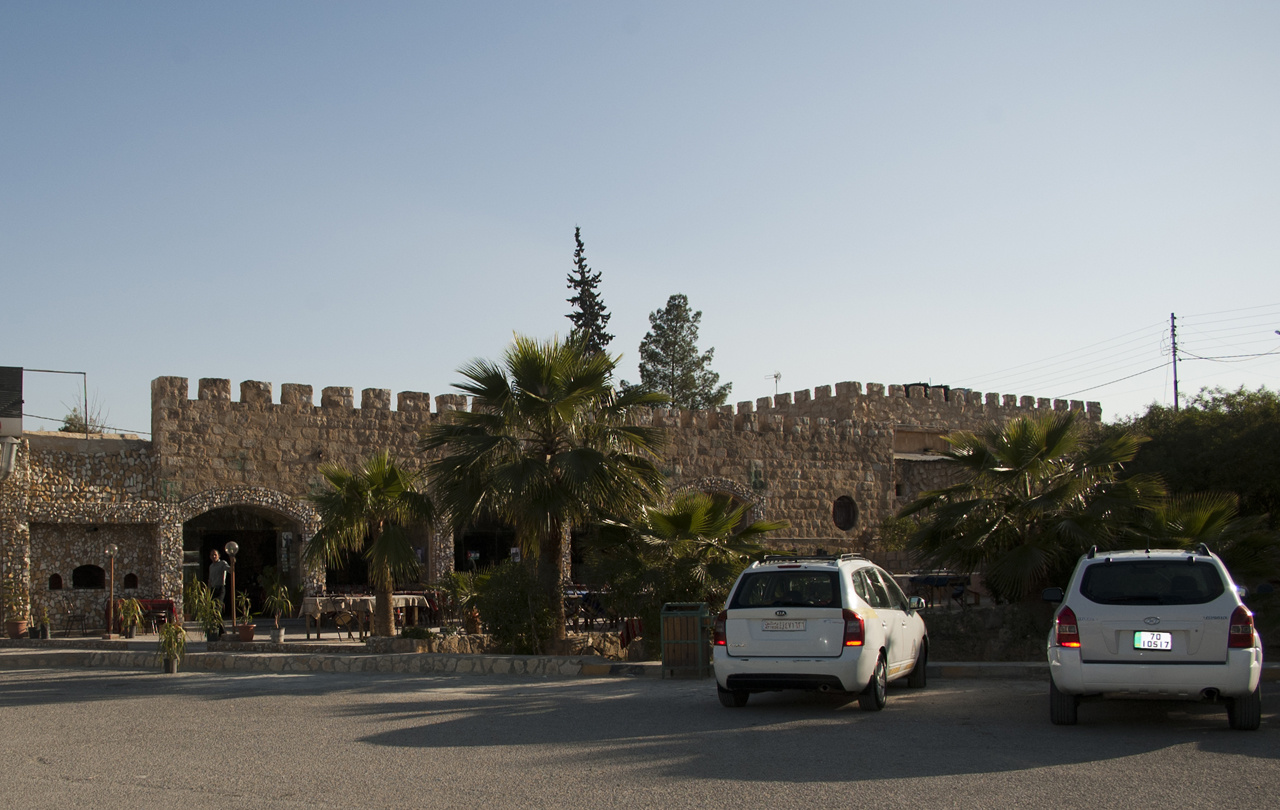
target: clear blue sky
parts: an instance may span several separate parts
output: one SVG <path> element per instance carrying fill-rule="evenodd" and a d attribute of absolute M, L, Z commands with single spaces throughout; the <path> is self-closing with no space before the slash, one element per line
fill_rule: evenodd
<path fill-rule="evenodd" d="M 848 380 L 889 383 L 927 381 L 1001 393 L 1100 400 L 1109 418 L 1172 399 L 1167 320 L 1178 313 L 1180 350 L 1200 357 L 1180 364 L 1181 387 L 1280 385 L 1280 353 L 1280 339 L 1280 4 L 1272 2 L 618 3 L 14 2 L 0 4 L 0 267 L 4 365 L 83 371 L 111 426 L 149 430 L 149 380 L 161 374 L 221 378 L 312 384 L 369 387 L 448 393 L 466 360 L 498 356 L 514 331 L 542 337 L 566 333 L 574 225 L 581 225 L 627 379 L 636 380 L 637 348 L 653 311 L 681 292 L 703 313 L 701 336 L 735 402 L 783 392 Z M 76 377 L 26 375 L 27 414 L 60 417 L 81 398 Z"/>

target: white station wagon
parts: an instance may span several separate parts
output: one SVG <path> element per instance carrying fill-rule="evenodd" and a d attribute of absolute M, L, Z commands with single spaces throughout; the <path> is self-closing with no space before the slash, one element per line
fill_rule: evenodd
<path fill-rule="evenodd" d="M 1261 719 L 1260 680 L 1264 652 L 1251 615 L 1223 562 L 1202 543 L 1196 550 L 1165 550 L 1091 551 L 1080 559 L 1067 589 L 1049 588 L 1043 594 L 1046 601 L 1061 602 L 1048 638 L 1047 652 L 1050 671 L 1050 720 L 1057 725 L 1075 725 L 1081 696 L 1224 701 L 1231 728 L 1250 730 L 1258 728 Z"/>
<path fill-rule="evenodd" d="M 789 689 L 829 691 L 858 694 L 860 708 L 874 712 L 885 706 L 887 682 L 906 677 L 910 687 L 925 687 L 928 644 L 925 625 L 919 613 L 925 603 L 918 597 L 907 598 L 892 576 L 865 559 L 852 554 L 823 557 L 768 556 L 746 569 L 735 583 L 725 607 L 714 623 L 714 666 L 719 699 L 725 707 L 744 707 L 751 693 Z"/>

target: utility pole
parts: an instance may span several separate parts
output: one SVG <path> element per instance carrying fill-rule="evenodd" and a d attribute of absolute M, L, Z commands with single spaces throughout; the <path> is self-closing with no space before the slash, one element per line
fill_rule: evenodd
<path fill-rule="evenodd" d="M 1176 338 L 1176 318 L 1173 312 L 1170 316 L 1171 332 L 1171 338 L 1173 365 L 1173 385 L 1174 407 L 1175 414 L 1179 412 L 1178 380 L 1177 367 L 1178 358 Z"/>

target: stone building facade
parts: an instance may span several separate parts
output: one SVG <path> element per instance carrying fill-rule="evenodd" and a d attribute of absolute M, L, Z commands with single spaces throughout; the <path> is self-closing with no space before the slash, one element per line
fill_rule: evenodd
<path fill-rule="evenodd" d="M 323 588 L 323 572 L 304 572 L 299 555 L 320 526 L 306 495 L 321 483 L 320 464 L 352 466 L 384 448 L 409 465 L 426 460 L 416 448 L 420 431 L 447 411 L 469 407 L 465 396 L 428 394 L 400 391 L 393 410 L 390 390 L 364 389 L 357 408 L 351 387 L 323 388 L 317 405 L 310 385 L 284 384 L 276 401 L 270 382 L 245 381 L 234 400 L 228 379 L 201 379 L 192 398 L 187 378 L 159 377 L 152 382 L 152 437 L 24 433 L 12 473 L 0 481 L 0 566 L 20 595 L 21 607 L 97 615 L 106 607 L 102 571 L 111 565 L 103 550 L 112 544 L 118 594 L 181 600 L 185 579 L 204 576 L 208 551 L 237 539 L 246 589 L 268 565 L 289 582 Z M 1080 410 L 1090 421 L 1101 421 L 1099 404 L 978 393 L 960 389 L 890 386 L 847 382 L 706 411 L 653 410 L 641 419 L 669 431 L 664 467 L 673 488 L 725 493 L 751 506 L 753 516 L 791 523 L 772 542 L 782 548 L 857 550 L 872 540 L 880 523 L 920 491 L 948 483 L 948 465 L 937 457 L 945 434 L 1051 410 Z M 499 527 L 477 527 L 456 537 L 439 526 L 422 529 L 416 540 L 426 583 L 459 565 L 486 564 L 506 555 L 509 539 Z"/>

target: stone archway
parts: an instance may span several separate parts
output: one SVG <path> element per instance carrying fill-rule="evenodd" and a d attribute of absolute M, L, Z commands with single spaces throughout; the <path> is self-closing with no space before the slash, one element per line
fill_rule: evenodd
<path fill-rule="evenodd" d="M 255 506 L 270 510 L 299 523 L 307 539 L 314 535 L 320 528 L 320 519 L 314 508 L 307 502 L 276 491 L 261 487 L 239 487 L 226 489 L 207 490 L 178 503 L 178 522 L 185 522 L 203 513 L 219 508 L 231 506 Z"/>
<path fill-rule="evenodd" d="M 176 505 L 177 552 L 182 581 L 206 576 L 210 549 L 224 552 L 227 542 L 234 540 L 240 547 L 237 566 L 242 591 L 251 594 L 256 608 L 260 600 L 258 578 L 268 567 L 287 585 L 301 585 L 309 592 L 315 592 L 322 583 L 323 573 L 310 571 L 301 562 L 303 547 L 320 528 L 319 516 L 310 504 L 280 492 L 260 487 L 237 487 L 204 491 Z"/>
<path fill-rule="evenodd" d="M 739 503 L 750 505 L 746 518 L 748 523 L 764 520 L 768 504 L 767 498 L 756 493 L 747 486 L 733 480 L 720 477 L 708 476 L 691 481 L 678 487 L 673 494 L 688 491 L 696 491 L 712 494 L 723 494 L 729 496 Z"/>

